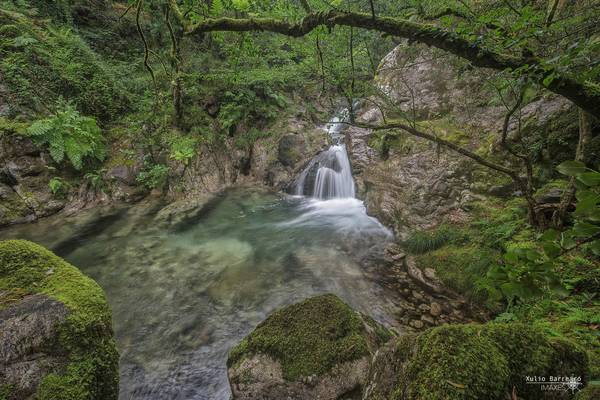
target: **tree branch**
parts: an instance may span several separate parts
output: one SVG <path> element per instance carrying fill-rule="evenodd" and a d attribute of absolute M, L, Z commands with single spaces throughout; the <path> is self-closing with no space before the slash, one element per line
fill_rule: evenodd
<path fill-rule="evenodd" d="M 319 26 L 324 25 L 331 28 L 336 25 L 354 27 L 378 31 L 435 47 L 444 50 L 469 61 L 475 66 L 500 70 L 514 70 L 527 65 L 527 74 L 531 80 L 545 87 L 549 90 L 563 96 L 594 116 L 600 117 L 600 97 L 588 91 L 584 84 L 571 77 L 543 64 L 541 59 L 533 56 L 520 56 L 498 53 L 461 37 L 453 32 L 436 26 L 390 17 L 374 17 L 370 14 L 332 10 L 325 12 L 311 12 L 300 20 L 293 22 L 270 18 L 208 18 L 194 25 L 183 24 L 187 34 L 216 31 L 268 31 L 294 37 L 303 37 Z M 553 76 L 550 83 L 544 84 L 544 79 Z M 171 5 L 176 0 L 170 0 Z"/>
<path fill-rule="evenodd" d="M 597 233 L 589 237 L 582 240 L 577 241 L 575 246 L 565 249 L 559 254 L 559 257 L 564 255 L 568 253 L 573 250 L 577 249 L 583 245 L 600 239 L 600 232 L 597 232 Z"/>
<path fill-rule="evenodd" d="M 446 147 L 475 161 L 480 164 L 499 172 L 507 175 L 517 181 L 521 180 L 517 172 L 498 164 L 492 162 L 456 144 L 441 138 L 433 134 L 421 131 L 415 128 L 400 122 L 390 122 L 386 124 L 374 125 L 355 122 L 354 125 L 362 128 L 371 129 L 376 131 L 381 130 L 400 129 L 414 136 L 422 138 Z"/>
<path fill-rule="evenodd" d="M 158 96 L 158 87 L 156 81 L 154 72 L 148 61 L 150 52 L 146 38 L 141 27 L 140 20 L 141 11 L 143 4 L 143 0 L 138 0 L 137 4 L 136 15 L 136 27 L 139 35 L 143 43 L 144 49 L 144 58 L 143 62 L 145 67 L 149 73 L 152 79 L 156 95 Z"/>

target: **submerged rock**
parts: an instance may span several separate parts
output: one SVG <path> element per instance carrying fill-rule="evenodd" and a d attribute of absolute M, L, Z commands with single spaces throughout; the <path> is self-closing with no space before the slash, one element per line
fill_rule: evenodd
<path fill-rule="evenodd" d="M 250 399 L 277 400 L 290 398 L 298 400 L 360 398 L 361 387 L 365 384 L 370 361 L 377 348 L 393 337 L 393 333 L 366 316 L 354 311 L 334 295 L 328 294 L 310 298 L 277 311 L 270 316 L 239 344 L 231 350 L 228 361 L 228 375 L 234 399 Z"/>
<path fill-rule="evenodd" d="M 571 392 L 562 390 L 542 392 L 539 385 L 526 384 L 526 377 L 580 377 L 583 384 L 587 381 L 588 362 L 586 353 L 576 345 L 563 339 L 549 337 L 539 329 L 529 325 L 489 323 L 484 325 L 448 325 L 428 330 L 420 334 L 406 335 L 391 341 L 380 350 L 375 357 L 370 371 L 369 382 L 363 394 L 363 400 L 384 400 L 407 399 L 413 400 L 508 399 L 513 393 L 520 399 L 560 399 L 572 397 Z"/>
<path fill-rule="evenodd" d="M 92 280 L 51 252 L 36 244 L 21 240 L 0 241 L 0 398 L 10 400 L 36 398 L 34 399 L 113 400 L 118 398 L 118 356 L 111 326 L 111 313 L 101 288 Z"/>
<path fill-rule="evenodd" d="M 217 195 L 205 194 L 191 198 L 185 198 L 171 203 L 159 210 L 154 219 L 156 227 L 160 229 L 168 229 L 177 230 L 198 219 L 211 210 L 213 206 L 223 198 Z"/>

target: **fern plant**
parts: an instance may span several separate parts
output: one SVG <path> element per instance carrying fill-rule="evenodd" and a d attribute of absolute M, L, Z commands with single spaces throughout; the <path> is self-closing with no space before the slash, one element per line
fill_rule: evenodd
<path fill-rule="evenodd" d="M 69 184 L 61 178 L 59 177 L 54 177 L 49 181 L 48 186 L 54 196 L 61 198 L 65 196 L 67 191 L 69 187 Z"/>
<path fill-rule="evenodd" d="M 61 163 L 66 156 L 75 169 L 79 170 L 83 169 L 83 162 L 85 158 L 92 158 L 102 161 L 105 157 L 105 147 L 101 131 L 94 118 L 83 116 L 70 104 L 65 104 L 63 108 L 51 117 L 35 121 L 27 130 L 27 134 L 38 146 L 47 146 L 51 156 L 57 163 Z"/>

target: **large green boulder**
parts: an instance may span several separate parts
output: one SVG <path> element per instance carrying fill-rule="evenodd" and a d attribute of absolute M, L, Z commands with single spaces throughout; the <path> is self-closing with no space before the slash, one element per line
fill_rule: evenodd
<path fill-rule="evenodd" d="M 292 398 L 298 400 L 351 398 L 360 397 L 361 390 L 366 381 L 369 365 L 373 355 L 378 348 L 393 337 L 393 333 L 366 316 L 353 310 L 334 295 L 327 294 L 310 298 L 274 312 L 240 343 L 231 350 L 228 361 L 228 373 L 234 399 L 251 399 L 276 400 Z"/>
<path fill-rule="evenodd" d="M 526 382 L 528 378 L 533 379 L 544 377 L 548 381 L 553 377 L 579 377 L 583 386 L 588 378 L 588 359 L 585 351 L 567 340 L 549 337 L 541 330 L 529 325 L 489 323 L 466 325 L 448 325 L 434 328 L 417 335 L 405 335 L 389 343 L 379 351 L 373 362 L 364 396 L 364 400 L 451 400 L 478 399 L 503 400 L 512 398 L 538 400 L 543 399 L 564 399 L 573 397 L 572 392 L 565 387 L 544 391 L 541 385 Z"/>
<path fill-rule="evenodd" d="M 76 268 L 43 247 L 24 240 L 0 241 L 0 400 L 34 399 L 41 400 L 115 400 L 118 396 L 118 355 L 111 325 L 111 313 L 102 289 L 91 279 L 84 275 Z"/>

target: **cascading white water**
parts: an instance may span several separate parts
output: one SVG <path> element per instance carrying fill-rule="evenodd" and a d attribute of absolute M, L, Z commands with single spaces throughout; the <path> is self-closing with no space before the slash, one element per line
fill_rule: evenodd
<path fill-rule="evenodd" d="M 298 179 L 296 185 L 296 194 L 309 196 L 319 199 L 344 198 L 355 198 L 355 187 L 350 164 L 345 144 L 343 142 L 343 136 L 342 132 L 345 127 L 344 123 L 348 118 L 348 109 L 343 109 L 327 124 L 326 129 L 334 144 L 328 150 L 321 153 L 311 160 Z"/>
<path fill-rule="evenodd" d="M 328 152 L 334 156 L 337 164 L 339 165 L 340 170 L 338 171 L 327 166 L 322 166 L 317 170 L 312 197 L 321 199 L 338 198 L 351 198 L 355 197 L 355 187 L 350 165 L 345 145 L 340 144 L 329 147 Z"/>

